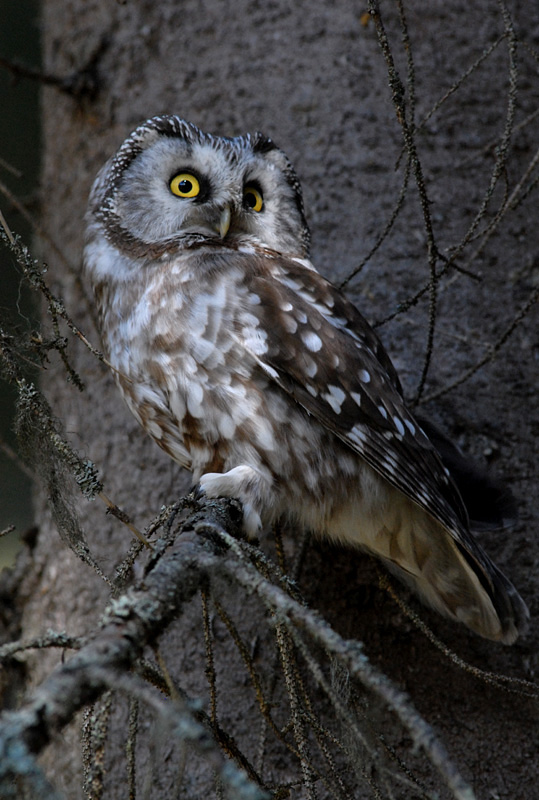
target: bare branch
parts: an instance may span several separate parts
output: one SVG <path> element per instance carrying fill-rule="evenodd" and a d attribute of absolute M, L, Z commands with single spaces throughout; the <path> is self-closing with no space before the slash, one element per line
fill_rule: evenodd
<path fill-rule="evenodd" d="M 359 642 L 343 639 L 319 616 L 261 575 L 237 542 L 227 531 L 236 527 L 239 509 L 236 501 L 209 501 L 180 525 L 181 533 L 172 544 L 163 539 L 158 542 L 142 584 L 112 602 L 105 614 L 101 627 L 73 657 L 54 671 L 20 711 L 5 715 L 0 724 L 0 793 L 4 792 L 14 779 L 27 778 L 36 765 L 30 754 L 37 754 L 73 717 L 80 708 L 94 702 L 109 688 L 119 688 L 147 702 L 171 720 L 186 711 L 153 699 L 149 688 L 138 679 L 126 677 L 126 672 L 138 662 L 146 646 L 153 646 L 171 622 L 206 581 L 219 574 L 227 576 L 250 593 L 255 593 L 271 611 L 276 626 L 283 630 L 292 626 L 305 631 L 366 687 L 375 692 L 396 715 L 443 776 L 457 800 L 473 800 L 473 793 L 451 762 L 443 746 L 430 727 L 415 710 L 406 696 L 385 676 L 371 666 Z M 208 756 L 225 786 L 235 785 L 235 798 L 264 798 L 266 793 L 246 778 L 241 778 L 244 794 L 238 790 L 239 771 L 228 763 L 215 742 L 208 743 L 208 731 L 193 718 L 189 723 L 193 741 Z M 8 757 L 16 746 L 20 747 L 21 759 Z"/>
<path fill-rule="evenodd" d="M 114 684 L 123 689 L 130 684 L 124 672 L 139 659 L 145 646 L 154 644 L 160 635 L 199 589 L 203 577 L 216 568 L 220 559 L 215 553 L 224 549 L 216 536 L 223 526 L 234 528 L 235 503 L 207 504 L 202 520 L 199 512 L 184 523 L 182 535 L 162 554 L 155 556 L 142 588 L 131 590 L 109 606 L 101 628 L 74 657 L 54 671 L 21 710 L 4 716 L 0 725 L 0 797 L 10 797 L 10 787 L 20 779 L 27 779 L 38 769 L 30 755 L 39 753 L 52 737 L 68 723 L 79 709 L 95 701 Z M 241 775 L 224 757 L 217 746 L 207 741 L 207 731 L 191 718 L 188 738 L 208 754 L 224 785 L 234 789 L 236 798 L 261 800 L 267 795 Z M 147 699 L 149 689 L 143 684 L 137 693 Z M 173 718 L 177 713 L 168 706 L 167 715 Z M 18 747 L 19 757 L 12 755 Z"/>

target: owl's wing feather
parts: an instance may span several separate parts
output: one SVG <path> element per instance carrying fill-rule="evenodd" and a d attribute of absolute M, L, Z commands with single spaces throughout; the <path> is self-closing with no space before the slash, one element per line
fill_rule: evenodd
<path fill-rule="evenodd" d="M 259 335 L 253 335 L 252 327 L 244 337 L 240 325 L 235 333 L 244 348 L 264 372 L 304 409 L 363 459 L 392 485 L 424 510 L 444 527 L 458 550 L 486 591 L 500 624 L 495 637 L 510 643 L 526 628 L 528 616 L 527 608 L 512 584 L 491 561 L 470 533 L 466 507 L 438 452 L 406 406 L 394 368 L 377 335 L 354 307 L 305 261 L 273 255 L 270 259 L 251 257 L 243 272 L 246 290 L 251 296 L 248 329 L 252 324 L 252 309 L 256 306 Z M 423 594 L 438 608 L 451 614 L 453 599 L 446 595 L 439 604 L 428 591 Z M 443 560 L 439 568 L 452 570 Z"/>
<path fill-rule="evenodd" d="M 252 353 L 263 370 L 307 411 L 362 457 L 389 482 L 442 523 L 462 546 L 469 548 L 462 535 L 468 526 L 467 513 L 459 493 L 426 435 L 405 406 L 395 370 L 376 334 L 355 308 L 323 277 L 294 260 L 274 259 L 274 268 L 270 276 L 261 270 L 251 270 L 246 277 L 250 291 L 260 296 L 260 323 L 266 334 L 266 353 Z"/>
<path fill-rule="evenodd" d="M 260 298 L 259 321 L 265 336 L 265 352 L 253 351 L 246 338 L 243 343 L 260 368 L 310 414 L 331 431 L 391 484 L 441 523 L 453 538 L 459 550 L 487 589 L 502 619 L 518 619 L 523 629 L 527 616 L 525 605 L 512 585 L 491 561 L 469 532 L 468 514 L 460 494 L 436 450 L 405 405 L 395 371 L 378 337 L 359 313 L 336 289 L 317 273 L 281 257 L 278 271 L 268 274 L 251 264 L 244 277 L 249 291 Z M 239 329 L 235 335 L 242 338 Z"/>

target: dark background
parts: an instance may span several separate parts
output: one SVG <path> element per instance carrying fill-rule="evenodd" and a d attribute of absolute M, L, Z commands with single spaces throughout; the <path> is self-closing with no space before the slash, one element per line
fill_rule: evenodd
<path fill-rule="evenodd" d="M 39 211 L 39 133 L 40 127 L 39 84 L 25 79 L 16 79 L 0 67 L 0 158 L 21 174 L 15 176 L 0 161 L 0 179 L 37 219 Z M 20 533 L 31 524 L 33 517 L 31 502 L 31 481 L 14 460 L 0 449 L 0 531 L 14 523 L 16 531 L 0 539 L 0 565 L 11 564 L 18 545 Z M 39 3 L 34 0 L 0 0 L 0 56 L 39 68 L 40 60 Z M 35 303 L 21 284 L 11 256 L 3 247 L 0 251 L 0 313 L 13 315 L 15 308 L 21 313 L 16 323 L 26 329 L 31 324 L 29 318 L 36 316 Z M 4 381 L 0 381 L 0 439 L 11 448 L 16 448 L 13 426 L 15 393 Z M 0 206 L 13 232 L 20 234 L 25 242 L 31 241 L 30 225 L 17 211 L 0 191 Z"/>

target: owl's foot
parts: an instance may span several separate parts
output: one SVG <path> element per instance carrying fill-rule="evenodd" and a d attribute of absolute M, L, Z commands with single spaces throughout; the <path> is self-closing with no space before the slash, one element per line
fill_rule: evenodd
<path fill-rule="evenodd" d="M 262 530 L 262 522 L 260 512 L 263 501 L 269 490 L 269 480 L 257 469 L 248 465 L 242 465 L 232 469 L 225 473 L 207 473 L 201 476 L 197 489 L 198 494 L 211 498 L 224 497 L 235 498 L 241 502 L 243 507 L 243 528 L 246 536 L 251 539 L 256 538 Z"/>

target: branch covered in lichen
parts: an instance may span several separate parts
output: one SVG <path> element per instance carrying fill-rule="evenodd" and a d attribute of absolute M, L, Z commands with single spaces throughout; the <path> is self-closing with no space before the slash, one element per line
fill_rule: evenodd
<path fill-rule="evenodd" d="M 406 696 L 370 664 L 359 642 L 344 640 L 319 616 L 262 575 L 250 561 L 250 556 L 228 532 L 237 526 L 239 506 L 233 501 L 208 501 L 180 525 L 180 534 L 172 543 L 169 535 L 158 542 L 140 586 L 129 590 L 110 604 L 99 629 L 71 659 L 57 668 L 18 712 L 5 715 L 0 724 L 0 796 L 8 798 L 13 781 L 26 779 L 36 768 L 32 758 L 69 722 L 80 708 L 94 702 L 107 690 L 121 688 L 165 718 L 173 735 L 187 741 L 207 759 L 232 797 L 242 800 L 269 797 L 266 793 L 226 760 L 219 747 L 185 702 L 178 705 L 178 697 L 165 704 L 137 679 L 126 677 L 142 656 L 145 647 L 156 645 L 160 636 L 202 586 L 219 576 L 225 576 L 251 594 L 258 596 L 271 611 L 275 623 L 297 632 L 301 630 L 344 666 L 352 676 L 378 695 L 404 725 L 417 745 L 422 748 L 443 776 L 458 800 L 473 800 L 474 794 L 450 761 L 444 748 L 429 725 L 415 710 Z"/>

